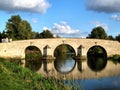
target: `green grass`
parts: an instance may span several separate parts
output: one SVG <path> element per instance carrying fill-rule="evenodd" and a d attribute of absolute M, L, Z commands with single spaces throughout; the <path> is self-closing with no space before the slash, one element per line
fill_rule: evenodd
<path fill-rule="evenodd" d="M 64 80 L 60 80 L 50 77 L 43 77 L 42 75 L 38 74 L 37 73 L 30 70 L 22 67 L 14 63 L 7 62 L 3 59 L 0 59 L 0 90 L 74 90 L 72 89 L 76 90 L 80 90 L 73 82 L 68 84 L 65 84 Z"/>

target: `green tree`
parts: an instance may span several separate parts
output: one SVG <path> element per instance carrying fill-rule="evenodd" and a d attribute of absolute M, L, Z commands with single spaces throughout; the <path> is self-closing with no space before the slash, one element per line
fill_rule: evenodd
<path fill-rule="evenodd" d="M 19 32 L 18 28 L 19 24 L 22 20 L 20 16 L 18 15 L 14 16 L 11 16 L 10 20 L 9 18 L 8 21 L 6 24 L 6 33 L 8 38 L 16 39 L 16 38 L 18 35 L 18 30 Z"/>
<path fill-rule="evenodd" d="M 107 39 L 107 35 L 105 31 L 102 27 L 99 26 L 99 27 L 92 28 L 94 29 L 91 31 L 91 35 L 90 33 L 87 38 L 91 38 L 100 39 Z"/>
<path fill-rule="evenodd" d="M 32 38 L 32 29 L 30 25 L 27 21 L 24 20 L 20 22 L 18 28 L 19 32 L 18 30 L 18 34 L 17 39 L 28 39 Z"/>
<path fill-rule="evenodd" d="M 34 31 L 32 31 L 32 37 L 30 38 L 35 39 L 37 39 L 39 37 L 39 33 Z"/>
<path fill-rule="evenodd" d="M 117 37 L 116 35 L 116 40 L 120 42 L 120 33 Z"/>
<path fill-rule="evenodd" d="M 30 39 L 32 36 L 32 29 L 30 25 L 27 21 L 20 19 L 22 18 L 18 15 L 13 15 L 15 16 L 11 16 L 10 20 L 9 18 L 8 21 L 6 24 L 6 33 L 8 38 L 12 38 L 14 40 L 26 39 Z"/>
<path fill-rule="evenodd" d="M 2 33 L 0 31 L 0 43 L 2 39 Z"/>
<path fill-rule="evenodd" d="M 40 34 L 37 32 L 32 33 L 34 34 L 34 38 L 38 39 L 39 37 L 40 39 Z"/>
<path fill-rule="evenodd" d="M 108 38 L 110 40 L 115 40 L 115 38 L 111 35 L 109 35 Z"/>
<path fill-rule="evenodd" d="M 53 38 L 53 34 L 48 30 L 45 30 L 41 33 L 40 33 L 38 37 L 41 38 Z"/>

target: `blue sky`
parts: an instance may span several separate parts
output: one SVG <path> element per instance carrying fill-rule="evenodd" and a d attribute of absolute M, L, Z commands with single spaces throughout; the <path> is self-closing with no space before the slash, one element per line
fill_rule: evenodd
<path fill-rule="evenodd" d="M 91 32 L 94 27 L 101 26 L 105 29 L 108 35 L 116 36 L 120 33 L 119 28 L 120 30 L 120 0 L 1 0 L 0 3 L 0 18 L 1 16 L 0 23 L 0 29 L 1 33 L 4 29 L 5 31 L 5 26 L 8 19 L 13 15 L 20 15 L 22 19 L 27 20 L 31 24 L 33 31 L 39 32 L 39 33 L 46 29 L 52 30 L 51 31 L 51 32 L 62 37 L 86 37 Z"/>

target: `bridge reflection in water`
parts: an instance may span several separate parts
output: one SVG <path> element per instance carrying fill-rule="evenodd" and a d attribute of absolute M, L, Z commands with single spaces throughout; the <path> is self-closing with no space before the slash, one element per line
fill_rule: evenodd
<path fill-rule="evenodd" d="M 54 61 L 43 61 L 41 67 L 37 72 L 41 74 L 46 76 L 50 76 L 58 78 L 71 79 L 71 78 L 76 79 L 81 79 L 96 78 L 100 78 L 104 77 L 113 76 L 120 75 L 120 64 L 117 64 L 117 65 L 112 62 L 113 61 L 108 61 L 105 67 L 104 65 L 102 66 L 101 64 L 97 66 L 96 65 L 94 69 L 93 66 L 91 70 L 91 68 L 87 62 L 87 60 L 82 61 L 80 60 L 75 61 L 75 60 L 73 61 L 72 59 L 68 59 L 68 60 L 60 62 Z M 99 61 L 98 59 L 97 64 Z M 101 63 L 101 58 L 100 61 Z"/>
<path fill-rule="evenodd" d="M 50 76 L 58 78 L 71 79 L 71 78 L 78 79 L 96 78 L 98 78 L 110 76 L 120 75 L 119 68 L 120 70 L 120 64 L 117 64 L 117 65 L 112 62 L 107 60 L 107 54 L 104 48 L 101 47 L 96 45 L 96 46 L 91 47 L 88 51 L 87 55 L 87 59 L 85 60 L 83 60 L 79 57 L 74 57 L 76 56 L 74 50 L 73 51 L 70 47 L 70 51 L 67 51 L 67 52 L 65 55 L 61 56 L 56 52 L 54 56 L 57 58 L 54 60 L 42 60 L 40 52 L 37 48 L 33 47 L 28 47 L 28 51 L 26 48 L 26 57 L 27 59 L 22 61 L 26 61 L 26 65 L 24 65 L 32 70 L 34 70 L 41 74 L 46 76 Z M 36 55 L 40 57 L 35 58 L 38 60 L 34 60 Z M 71 53 L 71 55 L 67 55 L 68 52 L 69 54 Z M 63 49 L 63 45 L 59 45 L 62 46 Z M 66 52 L 65 49 L 64 52 Z M 33 51 L 34 48 L 34 53 Z M 66 48 L 65 46 L 64 48 Z M 60 48 L 59 50 L 61 50 Z M 70 52 L 72 51 L 72 53 Z"/>

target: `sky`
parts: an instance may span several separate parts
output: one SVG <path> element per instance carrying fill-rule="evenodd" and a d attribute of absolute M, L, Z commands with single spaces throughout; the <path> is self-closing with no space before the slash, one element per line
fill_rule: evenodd
<path fill-rule="evenodd" d="M 0 0 L 0 31 L 1 33 L 4 29 L 5 31 L 6 22 L 14 15 L 20 15 L 23 20 L 27 20 L 30 24 L 32 28 L 33 31 L 41 33 L 44 30 L 48 29 L 55 35 L 57 35 L 63 37 L 72 37 L 83 38 L 87 36 L 91 33 L 92 29 L 98 26 L 102 26 L 105 30 L 108 35 L 116 36 L 120 33 L 119 28 L 120 30 L 120 0 Z"/>

